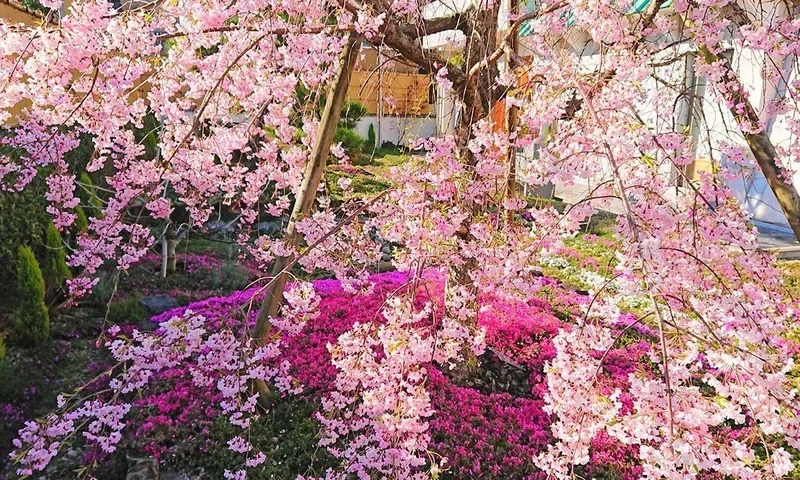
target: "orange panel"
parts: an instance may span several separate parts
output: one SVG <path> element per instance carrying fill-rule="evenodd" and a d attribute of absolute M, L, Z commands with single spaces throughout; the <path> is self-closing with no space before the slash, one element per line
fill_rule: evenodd
<path fill-rule="evenodd" d="M 505 100 L 501 100 L 496 102 L 492 109 L 491 113 L 491 117 L 492 131 L 497 132 L 503 131 L 505 128 Z"/>

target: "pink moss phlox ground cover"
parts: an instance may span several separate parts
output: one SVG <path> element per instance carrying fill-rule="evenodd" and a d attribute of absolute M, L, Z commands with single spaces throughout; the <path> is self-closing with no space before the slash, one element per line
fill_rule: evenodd
<path fill-rule="evenodd" d="M 449 472 L 459 478 L 544 478 L 533 465 L 532 458 L 552 440 L 549 429 L 550 418 L 543 410 L 546 387 L 544 366 L 556 354 L 551 339 L 560 328 L 568 327 L 557 315 L 548 301 L 538 299 L 512 304 L 483 297 L 479 324 L 487 329 L 487 345 L 530 371 L 531 394 L 529 398 L 516 397 L 506 392 L 483 393 L 473 388 L 457 385 L 436 366 L 430 366 L 428 386 L 436 412 L 430 423 L 435 452 L 448 458 Z M 337 372 L 330 360 L 329 345 L 356 323 L 382 322 L 381 309 L 387 297 L 408 288 L 409 278 L 405 273 L 394 272 L 372 276 L 373 292 L 367 295 L 346 293 L 337 280 L 318 280 L 313 283 L 321 299 L 318 317 L 308 323 L 302 333 L 282 340 L 282 350 L 292 366 L 292 374 L 304 387 L 304 397 L 316 401 L 332 389 Z M 187 371 L 180 367 L 159 373 L 158 378 L 164 385 L 137 401 L 135 406 L 148 415 L 135 415 L 131 426 L 138 444 L 147 452 L 156 456 L 173 455 L 181 442 L 189 442 L 202 450 L 208 447 L 204 438 L 216 413 L 208 410 L 215 401 L 192 385 Z M 163 322 L 189 309 L 207 318 L 206 327 L 213 331 L 223 325 L 238 329 L 257 289 L 249 289 L 224 297 L 215 297 L 153 317 L 154 322 Z M 635 462 L 636 450 L 601 435 L 594 443 L 593 461 L 586 469 L 587 473 L 614 470 L 632 479 L 638 471 Z M 648 351 L 647 342 L 635 342 L 608 352 L 605 361 L 607 368 L 599 380 L 610 389 L 626 386 L 627 375 L 634 370 Z M 542 278 L 549 300 L 563 310 L 572 310 L 585 299 Z M 443 285 L 437 275 L 431 275 L 418 291 L 415 300 L 420 305 L 430 298 L 441 304 Z M 259 303 L 254 300 L 248 314 L 248 324 L 252 324 Z M 173 436 L 179 429 L 186 437 L 178 439 Z"/>

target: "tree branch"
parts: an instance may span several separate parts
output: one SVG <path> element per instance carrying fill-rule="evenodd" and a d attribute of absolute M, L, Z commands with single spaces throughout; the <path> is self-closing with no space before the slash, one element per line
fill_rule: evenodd
<path fill-rule="evenodd" d="M 474 4 L 464 11 L 455 13 L 451 15 L 424 20 L 417 27 L 410 24 L 401 27 L 404 33 L 410 37 L 417 38 L 447 31 L 456 30 L 466 33 L 467 25 L 465 18 L 472 14 L 475 10 Z"/>
<path fill-rule="evenodd" d="M 777 163 L 777 152 L 766 130 L 751 131 L 748 125 L 758 125 L 760 120 L 758 115 L 749 99 L 744 95 L 741 81 L 734 71 L 728 60 L 713 52 L 707 45 L 697 44 L 698 51 L 706 63 L 711 64 L 717 63 L 721 65 L 729 81 L 740 88 L 735 89 L 729 88 L 725 89 L 724 96 L 733 117 L 740 126 L 741 132 L 757 163 L 781 207 L 796 238 L 800 241 L 800 195 L 791 181 L 790 173 Z"/>
<path fill-rule="evenodd" d="M 448 79 L 453 82 L 455 88 L 457 89 L 465 83 L 466 77 L 462 71 L 455 66 L 451 64 L 443 57 L 440 54 L 423 49 L 418 37 L 415 38 L 408 35 L 401 27 L 396 24 L 386 24 L 383 33 L 383 41 L 385 45 L 397 51 L 407 59 L 420 67 L 424 68 L 431 72 L 436 72 L 444 66 L 447 70 Z"/>
<path fill-rule="evenodd" d="M 512 39 L 515 38 L 520 27 L 525 22 L 556 11 L 568 5 L 566 1 L 562 1 L 548 8 L 528 13 L 519 17 L 511 26 L 498 47 L 482 61 L 474 65 L 470 70 L 467 76 L 467 82 L 471 81 L 476 76 L 484 69 L 491 64 L 496 62 L 512 45 Z"/>

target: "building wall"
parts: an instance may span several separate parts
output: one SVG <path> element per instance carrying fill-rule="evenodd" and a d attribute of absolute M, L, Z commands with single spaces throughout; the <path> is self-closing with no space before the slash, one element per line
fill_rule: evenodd
<path fill-rule="evenodd" d="M 383 115 L 426 116 L 432 113 L 430 90 L 431 81 L 428 75 L 414 73 L 391 71 L 382 71 L 379 75 L 378 71 L 368 71 L 360 70 L 354 72 L 348 89 L 348 99 L 359 102 L 365 106 L 369 114 L 378 115 L 380 98 L 383 98 Z"/>
<path fill-rule="evenodd" d="M 749 94 L 752 105 L 760 113 L 762 120 L 767 120 L 765 109 L 769 103 L 785 96 L 785 85 L 767 80 L 771 75 L 779 72 L 791 83 L 797 75 L 791 68 L 792 61 L 787 58 L 768 58 L 761 52 L 735 46 L 730 53 L 734 68 Z M 736 167 L 738 172 L 728 183 L 739 200 L 751 214 L 753 220 L 789 228 L 782 210 L 759 168 L 747 167 Z M 712 157 L 708 151 L 715 151 L 725 143 L 731 143 L 746 149 L 746 144 L 729 111 L 707 89 L 704 96 L 699 124 L 700 129 L 696 157 L 701 161 Z M 786 123 L 797 117 L 797 103 L 789 100 L 789 113 L 781 115 L 767 125 L 767 130 L 771 140 L 776 147 L 786 146 L 797 141 L 788 130 Z M 756 5 L 747 5 L 748 9 L 761 8 L 762 12 L 752 12 L 758 16 L 766 16 L 778 19 L 786 16 L 784 4 L 767 2 Z M 800 174 L 795 174 L 792 180 L 795 186 L 800 185 Z M 721 163 L 732 166 L 723 156 Z M 794 170 L 800 165 L 790 165 Z"/>
<path fill-rule="evenodd" d="M 22 23 L 28 25 L 33 25 L 41 21 L 40 18 L 28 12 L 16 2 L 9 0 L 0 0 L 0 19 L 9 23 Z"/>
<path fill-rule="evenodd" d="M 18 2 L 11 0 L 0 0 L 0 21 L 15 24 L 35 25 L 41 22 L 41 18 L 27 11 Z M 5 125 L 0 125 L 0 128 L 10 126 L 16 125 L 18 117 L 27 102 L 21 102 L 15 108 L 11 109 L 11 118 L 7 121 Z"/>
<path fill-rule="evenodd" d="M 701 172 L 713 170 L 715 161 L 726 164 L 727 158 L 720 158 L 720 150 L 726 143 L 748 148 L 726 105 L 716 97 L 704 78 L 693 78 L 691 64 L 680 62 L 667 69 L 659 69 L 658 76 L 680 82 L 682 78 L 688 85 L 694 85 L 696 98 L 695 103 L 687 103 L 676 108 L 676 123 L 691 128 L 695 161 L 685 172 L 691 178 L 698 178 Z M 762 113 L 768 103 L 785 94 L 785 85 L 765 81 L 769 74 L 774 73 L 775 64 L 781 69 L 781 74 L 791 83 L 797 76 L 797 72 L 791 70 L 791 61 L 783 58 L 765 58 L 762 53 L 737 47 L 730 52 L 734 68 L 749 94 L 753 106 Z M 779 227 L 788 225 L 780 207 L 760 170 L 756 168 L 740 168 L 736 176 L 728 181 L 734 194 L 757 222 L 769 223 Z M 591 44 L 588 36 L 573 28 L 561 48 L 570 48 L 576 52 L 583 52 L 581 59 L 583 69 L 588 72 L 597 67 L 599 56 Z M 788 114 L 782 115 L 769 124 L 768 129 L 772 142 L 779 148 L 797 141 L 788 131 L 787 123 L 799 116 L 795 112 L 800 106 L 794 103 Z M 757 8 L 761 8 L 777 19 L 786 14 L 783 4 L 760 3 Z M 534 158 L 534 148 L 521 154 L 522 162 Z M 675 180 L 679 177 L 678 172 L 671 168 L 662 172 Z M 644 84 L 645 89 L 660 88 L 653 79 Z M 605 178 L 586 179 L 587 184 L 597 184 Z M 654 116 L 645 108 L 642 113 L 646 121 Z M 800 187 L 800 172 L 793 177 L 794 184 Z M 521 42 L 521 53 L 526 53 L 525 38 Z M 605 171 L 610 174 L 610 168 L 606 165 Z M 800 165 L 791 165 L 796 171 Z M 757 16 L 765 15 L 758 11 Z"/>
<path fill-rule="evenodd" d="M 381 143 L 387 142 L 397 145 L 409 146 L 415 141 L 419 139 L 432 137 L 436 135 L 436 119 L 432 117 L 386 116 L 379 119 L 376 115 L 366 115 L 360 119 L 356 127 L 356 132 L 364 138 L 368 138 L 369 125 L 373 125 L 376 135 Z"/>
<path fill-rule="evenodd" d="M 387 142 L 397 145 L 407 145 L 418 138 L 434 136 L 437 132 L 435 104 L 431 103 L 434 99 L 430 76 L 401 65 L 382 64 L 379 73 L 377 51 L 368 49 L 358 65 L 361 70 L 354 71 L 348 89 L 348 100 L 360 102 L 367 109 L 367 115 L 359 121 L 356 130 L 362 137 L 367 138 L 369 125 L 374 125 L 377 143 L 381 144 Z"/>

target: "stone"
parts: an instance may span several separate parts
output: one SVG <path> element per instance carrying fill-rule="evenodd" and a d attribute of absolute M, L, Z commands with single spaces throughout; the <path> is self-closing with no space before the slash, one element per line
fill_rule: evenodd
<path fill-rule="evenodd" d="M 235 228 L 231 225 L 228 225 L 228 222 L 220 221 L 208 221 L 204 226 L 207 231 L 211 233 L 215 233 L 228 234 L 233 232 Z"/>
<path fill-rule="evenodd" d="M 149 318 L 148 318 L 141 321 L 139 330 L 143 332 L 152 332 L 158 329 L 160 325 L 158 323 L 154 322 Z"/>
<path fill-rule="evenodd" d="M 132 457 L 126 454 L 126 459 L 128 468 L 125 480 L 160 480 L 158 460 L 149 457 L 141 458 Z"/>
<path fill-rule="evenodd" d="M 171 470 L 167 470 L 160 473 L 160 480 L 193 480 L 191 476 L 190 476 L 185 472 L 180 472 Z"/>
<path fill-rule="evenodd" d="M 288 223 L 288 218 L 282 218 L 280 219 L 261 222 L 257 223 L 257 228 L 258 232 L 265 235 L 272 236 L 277 235 L 281 233 L 284 225 Z"/>
<path fill-rule="evenodd" d="M 531 388 L 529 380 L 530 371 L 524 366 L 517 364 L 505 355 L 488 347 L 485 353 L 477 357 L 478 366 L 470 368 L 464 365 L 452 370 L 444 369 L 443 373 L 452 379 L 454 384 L 473 388 L 486 394 L 497 393 L 508 393 L 515 397 L 531 398 Z"/>
<path fill-rule="evenodd" d="M 390 262 L 392 259 L 392 249 L 390 245 L 388 244 L 383 244 L 381 251 L 382 257 L 382 261 L 386 262 Z"/>
<path fill-rule="evenodd" d="M 396 269 L 392 262 L 388 261 L 382 261 L 378 263 L 378 272 L 382 273 L 385 272 L 395 271 Z"/>
<path fill-rule="evenodd" d="M 140 299 L 140 304 L 152 314 L 157 315 L 172 309 L 179 307 L 178 303 L 171 297 L 164 295 L 157 295 L 155 296 L 146 296 Z"/>

